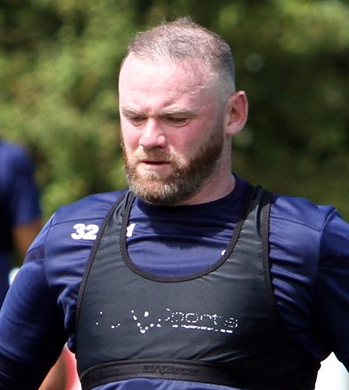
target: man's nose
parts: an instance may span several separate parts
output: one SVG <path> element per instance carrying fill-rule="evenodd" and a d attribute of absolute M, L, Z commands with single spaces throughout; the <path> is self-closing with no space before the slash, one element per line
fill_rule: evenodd
<path fill-rule="evenodd" d="M 158 120 L 152 119 L 148 119 L 147 122 L 143 128 L 141 136 L 139 140 L 139 145 L 146 149 L 150 149 L 158 147 L 165 147 L 167 142 L 165 134 L 161 127 L 161 125 Z"/>

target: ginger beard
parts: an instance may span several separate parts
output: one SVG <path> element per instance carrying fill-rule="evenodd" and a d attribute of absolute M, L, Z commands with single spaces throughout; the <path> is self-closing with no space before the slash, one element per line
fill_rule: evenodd
<path fill-rule="evenodd" d="M 121 143 L 127 180 L 130 188 L 136 195 L 149 203 L 164 206 L 173 206 L 187 199 L 198 191 L 205 180 L 211 176 L 215 169 L 216 165 L 222 154 L 224 142 L 224 138 L 221 131 L 212 132 L 211 137 L 187 163 L 183 163 L 180 159 L 172 155 L 165 155 L 158 148 L 148 152 L 144 151 L 141 155 L 135 155 L 132 159 L 128 156 L 123 139 Z M 137 169 L 138 162 L 147 157 L 163 159 L 170 162 L 173 172 L 164 179 L 160 178 L 156 171 L 140 174 Z"/>

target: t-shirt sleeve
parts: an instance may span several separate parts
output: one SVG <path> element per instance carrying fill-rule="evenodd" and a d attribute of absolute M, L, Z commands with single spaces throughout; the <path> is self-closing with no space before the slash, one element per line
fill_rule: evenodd
<path fill-rule="evenodd" d="M 334 352 L 339 360 L 349 369 L 349 225 L 339 215 L 337 211 L 330 214 L 322 232 L 321 247 L 321 255 L 317 277 L 314 296 L 314 323 L 318 331 L 321 338 L 325 340 L 330 350 Z"/>
<path fill-rule="evenodd" d="M 66 336 L 63 326 L 62 315 L 47 282 L 44 265 L 44 246 L 36 246 L 28 252 L 26 261 L 17 274 L 0 311 L 0 360 L 13 362 L 9 364 L 4 364 L 0 373 L 0 388 L 2 388 L 1 378 L 11 377 L 11 372 L 17 363 L 20 367 L 30 367 L 33 369 L 25 371 L 30 384 L 37 375 L 41 381 L 46 371 L 53 365 L 60 353 L 66 340 Z M 39 244 L 45 235 L 45 227 L 36 240 Z"/>
<path fill-rule="evenodd" d="M 273 290 L 279 313 L 292 337 L 316 359 L 323 360 L 332 351 L 349 368 L 349 225 L 332 206 L 318 206 L 304 199 L 285 197 L 278 197 L 271 208 L 270 232 L 270 247 L 271 271 Z"/>

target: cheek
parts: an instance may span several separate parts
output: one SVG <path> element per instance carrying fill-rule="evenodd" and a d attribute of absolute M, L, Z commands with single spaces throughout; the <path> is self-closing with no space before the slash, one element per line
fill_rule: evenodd
<path fill-rule="evenodd" d="M 202 145 L 206 143 L 209 136 L 209 130 L 205 125 L 205 123 L 197 123 L 196 126 L 192 126 L 186 129 L 185 130 L 178 139 L 174 140 L 174 145 L 176 145 L 176 149 L 182 152 L 186 156 L 190 158 L 193 155 L 200 149 L 201 149 Z"/>
<path fill-rule="evenodd" d="M 169 152 L 172 157 L 179 165 L 184 166 L 188 165 L 188 164 L 197 153 L 201 146 L 201 145 L 196 138 L 186 137 L 186 140 L 181 139 L 180 142 L 176 142 L 171 144 L 169 148 Z"/>
<path fill-rule="evenodd" d="M 127 126 L 122 125 L 121 128 L 122 141 L 125 149 L 127 150 L 125 151 L 130 151 L 134 150 L 138 147 L 139 143 L 139 139 L 140 137 L 139 132 L 136 131 Z"/>

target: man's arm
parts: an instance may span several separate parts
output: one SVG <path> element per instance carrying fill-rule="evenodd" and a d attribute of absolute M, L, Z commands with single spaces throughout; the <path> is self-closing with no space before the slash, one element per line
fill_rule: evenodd
<path fill-rule="evenodd" d="M 65 350 L 63 350 L 61 355 L 54 366 L 52 367 L 39 389 L 40 390 L 65 390 L 67 385 L 67 374 L 68 376 L 66 362 L 63 355 Z"/>
<path fill-rule="evenodd" d="M 30 245 L 34 239 L 40 231 L 42 227 L 42 221 L 41 217 L 39 217 L 25 224 L 17 226 L 14 226 L 12 230 L 12 234 L 15 246 L 19 254 L 21 259 L 24 259 L 26 253 Z"/>
<path fill-rule="evenodd" d="M 42 218 L 39 217 L 26 224 L 14 227 L 12 231 L 13 238 L 15 246 L 19 254 L 21 259 L 24 259 L 27 251 L 31 244 L 35 238 L 39 233 L 42 227 Z M 53 366 L 40 387 L 39 390 L 65 390 L 67 385 L 67 373 L 66 364 L 63 357 L 62 358 L 62 354 L 54 366 Z"/>

